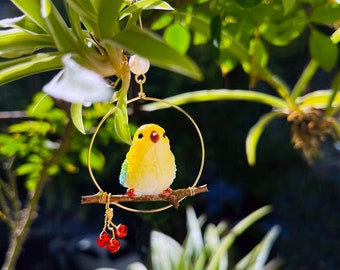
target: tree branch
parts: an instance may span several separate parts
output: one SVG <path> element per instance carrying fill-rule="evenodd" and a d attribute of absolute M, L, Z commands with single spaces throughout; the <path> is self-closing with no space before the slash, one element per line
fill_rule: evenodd
<path fill-rule="evenodd" d="M 148 195 L 134 196 L 129 196 L 124 194 L 116 195 L 111 195 L 109 199 L 110 203 L 127 202 L 135 202 L 158 201 L 166 201 L 170 203 L 176 210 L 179 206 L 179 202 L 184 198 L 188 196 L 193 196 L 200 193 L 208 192 L 207 185 L 197 187 L 191 187 L 184 189 L 180 189 L 174 190 L 169 194 Z M 108 193 L 104 192 L 98 192 L 97 194 L 84 196 L 81 197 L 81 204 L 86 204 L 95 203 L 106 204 L 108 200 Z"/>

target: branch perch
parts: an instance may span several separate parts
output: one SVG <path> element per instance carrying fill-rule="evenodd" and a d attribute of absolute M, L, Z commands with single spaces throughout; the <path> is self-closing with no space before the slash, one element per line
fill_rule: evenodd
<path fill-rule="evenodd" d="M 179 206 L 179 202 L 184 198 L 188 196 L 193 196 L 200 193 L 208 192 L 207 185 L 203 185 L 198 187 L 190 187 L 185 189 L 181 189 L 173 190 L 171 194 L 146 195 L 136 196 L 129 196 L 124 194 L 118 195 L 110 195 L 110 203 L 114 204 L 120 202 L 135 202 L 158 201 L 166 201 L 173 206 L 176 210 Z M 104 192 L 98 192 L 97 194 L 84 196 L 81 197 L 81 204 L 86 204 L 95 203 L 106 204 L 108 199 L 108 193 Z"/>

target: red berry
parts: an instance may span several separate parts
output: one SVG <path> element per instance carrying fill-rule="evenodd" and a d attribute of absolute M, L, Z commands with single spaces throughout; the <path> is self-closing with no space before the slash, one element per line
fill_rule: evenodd
<path fill-rule="evenodd" d="M 106 232 L 105 231 L 101 233 L 97 238 L 97 245 L 102 248 L 104 248 L 110 240 L 111 239 L 110 235 Z"/>
<path fill-rule="evenodd" d="M 107 248 L 110 253 L 116 253 L 120 248 L 120 243 L 119 241 L 115 239 L 111 239 L 107 245 Z"/>
<path fill-rule="evenodd" d="M 135 191 L 132 187 L 131 189 L 127 189 L 126 194 L 128 197 L 132 197 L 135 196 Z"/>
<path fill-rule="evenodd" d="M 168 188 L 162 191 L 163 196 L 164 195 L 167 195 L 172 194 L 173 190 L 170 188 Z"/>
<path fill-rule="evenodd" d="M 116 236 L 120 238 L 124 238 L 127 234 L 128 230 L 127 226 L 122 224 L 120 224 L 117 226 L 116 233 L 115 231 Z"/>

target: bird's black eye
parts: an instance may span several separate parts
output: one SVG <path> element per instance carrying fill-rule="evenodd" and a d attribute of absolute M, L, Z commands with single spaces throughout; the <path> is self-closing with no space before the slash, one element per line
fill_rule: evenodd
<path fill-rule="evenodd" d="M 166 133 L 164 131 L 163 136 L 163 138 L 166 138 Z"/>
<path fill-rule="evenodd" d="M 143 138 L 143 134 L 141 133 L 138 134 L 138 139 L 139 139 Z"/>

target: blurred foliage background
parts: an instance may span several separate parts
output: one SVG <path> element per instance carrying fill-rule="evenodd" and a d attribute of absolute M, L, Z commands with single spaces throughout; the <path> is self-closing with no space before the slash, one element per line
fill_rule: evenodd
<path fill-rule="evenodd" d="M 322 155 L 312 164 L 308 163 L 303 155 L 291 144 L 291 124 L 281 117 L 269 124 L 263 132 L 256 150 L 256 166 L 249 166 L 246 155 L 245 142 L 249 130 L 260 117 L 272 110 L 270 106 L 242 100 L 220 101 L 185 104 L 183 108 L 196 120 L 203 134 L 206 147 L 206 164 L 200 183 L 208 183 L 209 193 L 189 198 L 182 202 L 179 210 L 172 209 L 156 214 L 134 214 L 115 209 L 115 218 L 129 225 L 128 246 L 125 251 L 111 256 L 88 254 L 89 262 L 82 255 L 82 249 L 75 244 L 84 235 L 98 234 L 102 226 L 104 210 L 102 205 L 80 205 L 80 195 L 93 194 L 96 190 L 80 157 L 90 138 L 74 130 L 72 140 L 72 150 L 69 154 L 69 161 L 64 159 L 64 166 L 47 186 L 40 202 L 39 215 L 33 225 L 18 262 L 17 269 L 66 269 L 71 265 L 82 269 L 78 261 L 87 262 L 88 266 L 100 258 L 104 260 L 126 259 L 128 253 L 135 255 L 137 259 L 145 258 L 149 245 L 149 233 L 156 228 L 182 243 L 186 233 L 185 208 L 192 204 L 198 215 L 205 214 L 208 222 L 216 223 L 225 220 L 232 225 L 251 212 L 264 205 L 271 204 L 274 212 L 240 236 L 233 252 L 236 257 L 249 251 L 274 224 L 279 224 L 282 230 L 272 252 L 273 256 L 280 256 L 283 260 L 282 269 L 336 269 L 340 268 L 339 239 L 340 182 L 339 151 L 334 140 L 327 138 L 320 146 Z M 235 62 L 231 71 L 225 72 L 218 61 L 216 51 L 210 43 L 188 47 L 188 54 L 199 66 L 205 76 L 201 82 L 153 66 L 147 74 L 147 80 L 144 89 L 149 96 L 165 98 L 200 89 L 247 89 L 254 87 L 254 78 Z M 135 126 L 147 122 L 156 122 L 166 128 L 178 166 L 177 186 L 183 187 L 192 183 L 199 166 L 200 156 L 199 142 L 189 122 L 175 110 L 168 109 L 151 112 L 143 112 L 136 106 L 130 116 L 130 122 Z M 292 89 L 310 59 L 309 28 L 292 38 L 288 45 L 276 47 L 267 40 L 262 40 L 270 56 L 267 64 L 273 73 L 279 75 Z M 125 191 L 117 182 L 121 163 L 129 147 L 116 142 L 108 122 L 96 146 L 105 158 L 105 163 L 96 174 L 103 189 L 117 194 Z M 35 94 L 56 74 L 52 71 L 27 77 L 1 86 L 0 112 L 24 111 L 31 103 Z M 318 69 L 308 84 L 308 90 L 329 89 L 336 74 L 336 65 L 327 70 Z M 12 17 L 20 14 L 9 1 L 1 0 L 0 18 Z M 0 254 L 4 255 L 7 247 L 8 228 L 0 222 Z M 20 122 L 22 118 L 9 118 L 4 113 L 0 120 L 1 132 L 5 134 L 9 125 Z M 160 15 L 155 12 L 146 11 L 143 20 L 145 26 L 149 28 Z M 95 123 L 95 109 L 88 108 L 85 112 L 85 126 Z M 17 181 L 22 200 L 26 199 L 25 176 L 19 176 Z M 255 87 L 258 92 L 273 94 L 272 88 L 260 80 Z M 242 1 L 244 9 L 256 7 L 261 1 Z M 186 8 L 184 1 L 168 1 L 176 8 Z M 132 84 L 128 95 L 134 96 L 138 89 L 137 84 Z M 322 5 L 320 1 L 301 1 L 303 5 Z M 57 132 L 48 136 L 60 136 L 63 128 L 60 124 Z M 63 8 L 63 1 L 54 1 L 57 7 Z M 329 27 L 319 26 L 320 31 L 329 32 Z M 6 175 L 5 169 L 1 169 L 1 178 Z M 212 2 L 222 5 L 220 0 Z M 57 102 L 57 106 L 66 106 Z M 1 263 L 5 256 L 0 256 Z"/>

